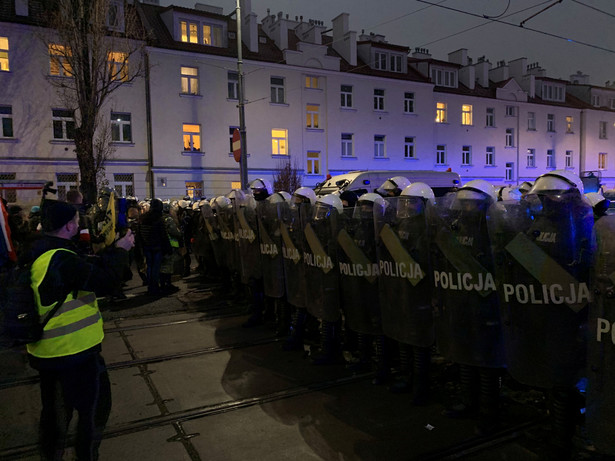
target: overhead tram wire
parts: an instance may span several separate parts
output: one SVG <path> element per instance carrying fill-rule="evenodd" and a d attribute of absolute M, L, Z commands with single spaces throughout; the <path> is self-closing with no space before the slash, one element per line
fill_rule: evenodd
<path fill-rule="evenodd" d="M 586 7 L 594 10 L 601 13 L 611 17 L 615 18 L 615 14 L 610 13 L 599 9 L 593 6 L 589 5 L 577 0 L 572 0 L 573 2 Z"/>
<path fill-rule="evenodd" d="M 532 28 L 521 26 L 521 25 L 497 19 L 490 20 L 496 22 L 506 25 L 530 31 L 547 36 L 572 43 L 604 51 L 611 53 L 615 53 L 615 50 L 608 48 L 574 39 L 566 37 L 556 34 Z M 471 16 L 484 19 L 483 15 L 478 14 L 430 2 L 426 0 L 416 0 L 416 1 L 434 6 L 435 6 Z"/>

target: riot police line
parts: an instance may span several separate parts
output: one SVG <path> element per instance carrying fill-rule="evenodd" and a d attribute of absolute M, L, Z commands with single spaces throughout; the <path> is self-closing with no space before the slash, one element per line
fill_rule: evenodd
<path fill-rule="evenodd" d="M 264 178 L 251 182 L 249 191 L 236 190 L 200 205 L 208 256 L 216 267 L 248 284 L 253 297 L 247 327 L 263 322 L 268 301 L 274 308 L 279 334 L 286 334 L 285 350 L 303 349 L 308 319 L 319 319 L 321 347 L 311 352 L 315 364 L 342 363 L 341 340 L 352 338 L 355 358 L 350 366 L 369 368 L 376 362 L 376 380 L 386 381 L 391 371 L 389 344 L 396 342 L 398 378 L 391 386 L 392 390 L 411 392 L 414 403 L 421 405 L 429 399 L 429 370 L 433 345 L 444 358 L 460 365 L 461 396 L 458 403 L 445 411 L 452 417 L 477 416 L 479 434 L 497 430 L 499 423 L 499 379 L 503 369 L 519 383 L 544 390 L 549 396 L 552 431 L 549 440 L 556 454 L 569 456 L 580 410 L 578 381 L 588 379 L 585 424 L 590 441 L 600 453 L 615 454 L 615 375 L 610 366 L 615 345 L 615 242 L 615 217 L 604 216 L 604 202 L 584 195 L 581 179 L 569 171 L 557 170 L 538 177 L 534 184 L 499 191 L 484 180 L 472 180 L 458 190 L 436 200 L 428 185 L 391 177 L 375 192 L 358 197 L 354 206 L 344 207 L 340 195 L 317 196 L 305 186 L 292 193 L 276 192 Z"/>

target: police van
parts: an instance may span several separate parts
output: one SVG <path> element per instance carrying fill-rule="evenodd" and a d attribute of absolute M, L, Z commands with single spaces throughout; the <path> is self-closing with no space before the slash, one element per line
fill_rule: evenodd
<path fill-rule="evenodd" d="M 358 170 L 339 175 L 334 176 L 318 184 L 314 189 L 315 193 L 320 196 L 332 193 L 340 193 L 347 190 L 353 191 L 359 195 L 369 192 L 373 192 L 379 187 L 388 179 L 395 176 L 402 176 L 407 178 L 411 183 L 418 182 L 422 182 L 428 184 L 433 190 L 436 197 L 442 196 L 449 192 L 454 191 L 461 186 L 461 181 L 458 173 L 450 172 L 442 172 L 427 170 L 404 170 L 400 171 L 384 170 Z"/>

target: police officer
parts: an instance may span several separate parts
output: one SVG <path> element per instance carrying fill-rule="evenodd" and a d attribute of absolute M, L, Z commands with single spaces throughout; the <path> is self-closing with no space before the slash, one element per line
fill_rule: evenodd
<path fill-rule="evenodd" d="M 380 187 L 375 191 L 384 197 L 394 197 L 399 196 L 406 187 L 410 185 L 410 181 L 406 177 L 400 176 L 394 176 L 384 181 Z"/>
<path fill-rule="evenodd" d="M 77 432 L 75 446 L 77 458 L 81 460 L 98 460 L 98 449 L 111 407 L 111 393 L 109 380 L 104 361 L 100 354 L 103 335 L 103 325 L 96 298 L 111 293 L 120 282 L 128 263 L 128 251 L 134 244 L 134 237 L 130 231 L 94 260 L 87 260 L 77 255 L 77 248 L 70 240 L 79 230 L 79 217 L 76 209 L 66 202 L 46 201 L 42 210 L 42 224 L 44 236 L 36 242 L 31 254 L 33 287 L 39 313 L 42 317 L 60 301 L 64 304 L 45 326 L 42 339 L 27 346 L 30 363 L 40 374 L 42 408 L 40 427 L 40 451 L 43 459 L 62 459 L 69 424 L 74 410 L 78 413 Z M 71 315 L 61 315 L 69 310 Z"/>

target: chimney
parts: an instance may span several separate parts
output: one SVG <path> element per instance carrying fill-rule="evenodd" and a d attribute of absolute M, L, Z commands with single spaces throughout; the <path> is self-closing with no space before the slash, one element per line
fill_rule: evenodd
<path fill-rule="evenodd" d="M 527 69 L 527 74 L 529 74 L 533 75 L 537 77 L 545 77 L 546 75 L 546 69 L 541 68 L 541 67 L 538 62 L 534 62 L 536 63 L 529 64 L 526 69 Z"/>
<path fill-rule="evenodd" d="M 483 56 L 477 59 L 477 63 L 472 66 L 475 68 L 475 81 L 480 85 L 486 89 L 489 85 L 489 71 L 491 68 L 491 63 Z"/>
<path fill-rule="evenodd" d="M 248 48 L 250 52 L 258 53 L 258 34 L 257 15 L 252 11 L 251 4 L 251 0 L 240 0 L 240 4 L 242 15 L 242 22 L 241 27 L 242 37 L 242 41 Z"/>
<path fill-rule="evenodd" d="M 459 71 L 458 75 L 459 77 L 459 81 L 467 87 L 472 90 L 475 88 L 476 74 L 476 70 L 474 66 L 468 65 L 469 66 L 462 67 Z"/>
<path fill-rule="evenodd" d="M 527 58 L 523 57 L 510 61 L 508 65 L 509 67 L 509 76 L 515 78 L 519 82 L 526 73 L 527 63 Z"/>
<path fill-rule="evenodd" d="M 355 66 L 357 65 L 357 52 L 356 37 L 357 33 L 354 31 L 349 31 L 349 13 L 342 13 L 333 19 L 333 41 L 332 46 L 334 50 L 342 56 L 350 65 Z"/>
<path fill-rule="evenodd" d="M 412 55 L 413 58 L 422 59 L 427 59 L 431 58 L 431 54 L 429 54 L 429 50 L 425 48 L 415 48 L 415 50 L 413 54 Z"/>
<path fill-rule="evenodd" d="M 469 62 L 468 61 L 468 49 L 463 48 L 448 54 L 448 61 L 451 63 L 459 64 L 462 66 L 468 66 Z"/>
<path fill-rule="evenodd" d="M 509 69 L 504 60 L 497 62 L 496 68 L 489 70 L 489 79 L 495 82 L 501 82 L 507 80 L 509 77 Z"/>
<path fill-rule="evenodd" d="M 27 17 L 29 15 L 28 8 L 28 0 L 15 0 L 15 11 L 17 16 L 23 16 Z"/>
<path fill-rule="evenodd" d="M 577 71 L 576 74 L 570 75 L 570 82 L 574 84 L 589 84 L 589 75 L 587 75 L 580 71 Z M 609 81 L 607 81 L 604 86 L 609 88 Z"/>

